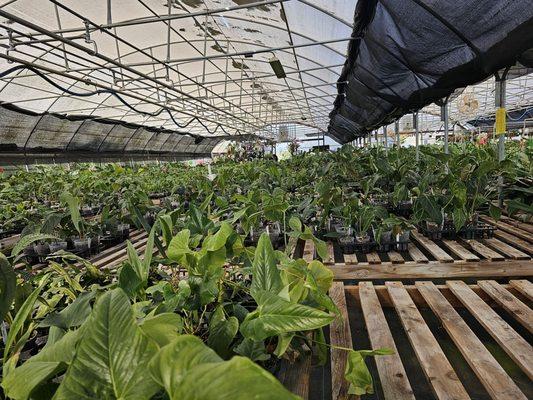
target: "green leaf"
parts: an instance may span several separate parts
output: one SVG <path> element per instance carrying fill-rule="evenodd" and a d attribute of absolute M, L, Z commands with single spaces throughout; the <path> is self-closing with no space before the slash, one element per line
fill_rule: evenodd
<path fill-rule="evenodd" d="M 322 291 L 324 294 L 328 292 L 333 282 L 334 276 L 332 270 L 324 266 L 321 262 L 317 260 L 312 260 L 308 265 L 308 273 L 314 278 L 314 282 L 320 291 Z"/>
<path fill-rule="evenodd" d="M 391 349 L 378 349 L 373 351 L 365 350 L 357 351 L 349 350 L 345 372 L 345 379 L 350 383 L 349 394 L 359 395 L 370 394 L 374 393 L 372 377 L 366 365 L 364 360 L 366 356 L 387 355 L 395 354 Z"/>
<path fill-rule="evenodd" d="M 86 329 L 75 356 L 54 398 L 55 400 L 86 399 L 148 399 L 157 392 L 158 386 L 146 373 L 149 361 L 156 353 L 157 347 L 153 341 L 146 337 L 136 325 L 132 309 L 125 293 L 120 288 L 104 293 L 97 301 L 90 317 L 87 321 Z"/>
<path fill-rule="evenodd" d="M 255 341 L 246 337 L 238 346 L 234 348 L 235 353 L 239 354 L 248 358 L 255 362 L 260 361 L 265 361 L 271 358 L 270 354 L 267 353 L 264 342 L 262 341 Z"/>
<path fill-rule="evenodd" d="M 300 398 L 291 393 L 275 378 L 265 370 L 247 358 L 235 356 L 230 361 L 215 363 L 201 364 L 193 368 L 186 374 L 178 387 L 171 396 L 171 400 L 247 400 L 251 399 L 258 400 L 295 400 Z"/>
<path fill-rule="evenodd" d="M 295 335 L 294 333 L 290 333 L 288 334 L 284 334 L 278 335 L 278 342 L 274 353 L 279 359 L 285 353 Z"/>
<path fill-rule="evenodd" d="M 152 259 L 154 251 L 154 241 L 156 230 L 155 224 L 151 229 L 145 250 L 144 256 L 143 260 L 141 264 L 142 268 L 142 273 L 141 277 L 143 282 L 147 282 Z"/>
<path fill-rule="evenodd" d="M 302 232 L 302 224 L 300 220 L 297 216 L 292 216 L 289 220 L 289 227 L 294 231 L 298 232 Z"/>
<path fill-rule="evenodd" d="M 256 294 L 260 291 L 266 291 L 278 293 L 283 287 L 281 280 L 280 273 L 277 267 L 277 263 L 274 250 L 270 241 L 269 235 L 267 233 L 263 233 L 260 237 L 255 253 L 252 266 L 252 276 L 251 293 L 258 303 L 259 304 Z"/>
<path fill-rule="evenodd" d="M 325 260 L 328 256 L 328 251 L 326 242 L 323 241 L 313 236 L 312 241 L 314 242 L 315 248 L 318 254 L 322 260 Z"/>
<path fill-rule="evenodd" d="M 233 228 L 231 226 L 228 222 L 222 222 L 220 227 L 216 234 L 205 239 L 203 246 L 207 251 L 216 251 L 225 246 L 228 239 L 233 232 Z"/>
<path fill-rule="evenodd" d="M 501 216 L 501 212 L 502 213 L 500 208 L 496 206 L 491 203 L 489 206 L 489 213 L 492 218 L 496 220 L 499 220 Z"/>
<path fill-rule="evenodd" d="M 236 317 L 233 316 L 219 321 L 215 321 L 209 325 L 209 335 L 207 343 L 209 347 L 215 350 L 220 357 L 226 358 L 230 355 L 231 351 L 229 347 L 238 332 L 239 322 Z"/>
<path fill-rule="evenodd" d="M 190 231 L 187 229 L 181 231 L 175 236 L 171 240 L 167 250 L 167 256 L 173 261 L 180 261 L 183 255 L 192 253 L 193 252 L 189 249 L 189 245 Z"/>
<path fill-rule="evenodd" d="M 80 235 L 82 234 L 82 219 L 80 213 L 80 203 L 78 198 L 73 196 L 70 192 L 63 192 L 60 197 L 61 202 L 66 203 L 68 207 L 72 222 L 74 226 Z"/>
<path fill-rule="evenodd" d="M 4 350 L 4 364 L 8 357 L 11 347 L 15 340 L 17 335 L 23 328 L 25 322 L 32 312 L 33 311 L 35 302 L 39 294 L 43 287 L 48 281 L 49 275 L 45 275 L 41 280 L 39 285 L 27 298 L 19 309 L 10 327 L 7 338 Z"/>
<path fill-rule="evenodd" d="M 141 287 L 143 282 L 131 265 L 132 264 L 124 264 L 120 271 L 119 275 L 119 279 L 118 286 L 132 299 Z"/>
<path fill-rule="evenodd" d="M 157 343 L 159 347 L 165 346 L 175 340 L 183 328 L 183 321 L 180 315 L 173 313 L 162 313 L 154 316 L 146 317 L 139 326 L 143 333 Z"/>
<path fill-rule="evenodd" d="M 53 239 L 58 239 L 56 235 L 37 233 L 33 233 L 35 234 L 31 234 L 21 237 L 20 239 L 13 248 L 11 254 L 12 256 L 16 256 L 20 254 L 23 250 L 31 244 L 38 241 Z"/>
<path fill-rule="evenodd" d="M 82 335 L 84 328 L 77 329 L 79 330 L 67 332 L 60 340 L 53 344 L 44 348 L 38 353 L 6 376 L 2 383 L 6 395 L 15 400 L 24 400 L 29 398 L 33 390 L 46 381 L 55 375 L 65 370 L 74 357 L 75 347 Z"/>
<path fill-rule="evenodd" d="M 71 304 L 64 308 L 61 312 L 49 314 L 39 325 L 39 327 L 49 327 L 54 326 L 65 330 L 71 328 L 80 326 L 91 313 L 90 301 L 95 297 L 96 292 L 83 292 Z"/>
<path fill-rule="evenodd" d="M 16 287 L 16 276 L 13 269 L 4 254 L 0 253 L 0 322 L 4 321 L 4 318 L 9 311 L 15 297 Z"/>
<path fill-rule="evenodd" d="M 455 208 L 453 211 L 453 219 L 455 230 L 458 231 L 465 225 L 467 218 L 467 216 L 465 212 L 462 208 Z"/>
<path fill-rule="evenodd" d="M 256 310 L 247 315 L 241 326 L 240 332 L 246 337 L 257 341 L 265 339 L 269 337 L 292 332 L 311 330 L 327 325 L 333 321 L 334 316 L 320 310 L 307 306 L 286 301 L 274 294 L 264 291 L 260 291 L 256 293 L 258 305 Z"/>
<path fill-rule="evenodd" d="M 174 394 L 178 389 L 185 375 L 194 367 L 200 364 L 209 363 L 216 363 L 223 360 L 213 350 L 205 345 L 199 338 L 192 335 L 183 335 L 174 340 L 173 342 L 163 347 L 151 361 L 149 365 L 149 369 L 152 377 L 160 386 L 164 387 L 171 398 L 175 398 Z"/>

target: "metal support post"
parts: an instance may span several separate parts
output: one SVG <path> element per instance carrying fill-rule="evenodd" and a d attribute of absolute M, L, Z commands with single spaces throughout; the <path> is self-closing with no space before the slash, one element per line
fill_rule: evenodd
<path fill-rule="evenodd" d="M 448 103 L 447 99 L 441 107 L 441 116 L 444 123 L 444 152 L 445 154 L 449 154 L 449 120 L 448 109 L 449 111 Z"/>
<path fill-rule="evenodd" d="M 387 126 L 383 126 L 383 134 L 384 146 L 386 150 L 388 147 L 388 141 L 387 130 Z"/>
<path fill-rule="evenodd" d="M 396 121 L 395 122 L 395 129 L 396 143 L 398 148 L 400 148 L 400 137 L 399 124 L 399 120 L 398 120 Z"/>
<path fill-rule="evenodd" d="M 415 129 L 415 140 L 416 156 L 416 160 L 418 163 L 419 159 L 419 135 L 418 116 L 418 112 L 417 112 L 413 114 L 413 125 Z"/>
<path fill-rule="evenodd" d="M 502 77 L 496 77 L 495 88 L 496 123 L 495 130 L 495 134 L 498 135 L 498 159 L 501 163 L 505 158 L 505 146 L 506 122 L 506 109 L 505 111 L 506 103 L 506 71 Z M 500 176 L 498 180 L 498 204 L 501 209 L 503 206 L 503 187 L 504 185 L 503 176 Z"/>

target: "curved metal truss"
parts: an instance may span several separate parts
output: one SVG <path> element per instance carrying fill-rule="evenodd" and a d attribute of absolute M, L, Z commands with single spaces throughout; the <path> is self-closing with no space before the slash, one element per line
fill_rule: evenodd
<path fill-rule="evenodd" d="M 205 137 L 251 134 L 275 138 L 283 125 L 302 130 L 301 135 L 309 134 L 309 130 L 323 133 L 326 129 L 333 99 L 337 94 L 336 83 L 345 59 L 346 48 L 351 35 L 351 21 L 356 2 L 337 0 L 152 0 L 95 0 L 90 3 L 73 0 L 9 0 L 0 5 L 0 21 L 1 71 L 5 72 L 18 64 L 29 67 L 0 75 L 0 100 L 34 112 L 90 116 L 180 132 Z M 271 58 L 278 58 L 286 76 L 278 79 L 271 66 Z M 124 141 L 137 138 L 129 133 Z M 60 144 L 55 148 L 70 149 Z"/>

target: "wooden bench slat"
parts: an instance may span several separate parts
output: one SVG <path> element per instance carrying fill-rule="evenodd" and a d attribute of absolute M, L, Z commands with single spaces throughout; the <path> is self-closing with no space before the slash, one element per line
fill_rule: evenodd
<path fill-rule="evenodd" d="M 512 400 L 522 399 L 527 400 L 523 393 L 521 392 L 514 382 L 490 353 L 480 340 L 432 282 L 423 282 L 417 281 L 415 285 L 430 307 L 437 316 L 459 350 L 487 391 L 493 399 L 501 400 L 505 399 Z"/>
<path fill-rule="evenodd" d="M 357 264 L 358 262 L 358 260 L 356 254 L 343 254 L 345 264 Z"/>
<path fill-rule="evenodd" d="M 510 280 L 510 285 L 517 290 L 531 301 L 533 301 L 533 285 L 530 281 L 526 280 Z"/>
<path fill-rule="evenodd" d="M 533 379 L 533 347 L 522 337 L 506 322 L 484 301 L 463 281 L 447 281 L 446 284 L 454 294 L 470 312 L 491 335 L 500 346 L 522 369 L 527 374 L 530 379 Z"/>
<path fill-rule="evenodd" d="M 531 332 L 533 332 L 533 312 L 530 308 L 511 293 L 493 280 L 484 280 L 478 281 L 478 285 L 497 303 L 507 311 L 524 326 Z"/>
<path fill-rule="evenodd" d="M 500 231 L 496 231 L 494 234 L 495 237 L 512 246 L 528 254 L 533 254 L 533 245 L 530 243 L 506 232 Z"/>
<path fill-rule="evenodd" d="M 511 259 L 520 260 L 526 260 L 530 259 L 530 256 L 515 248 L 506 243 L 502 242 L 494 237 L 490 239 L 483 239 L 483 243 L 496 250 L 502 253 L 507 257 Z"/>
<path fill-rule="evenodd" d="M 304 246 L 303 257 L 302 257 L 305 261 L 309 263 L 310 262 L 314 259 L 315 253 L 315 249 L 314 242 L 311 240 L 306 240 Z"/>
<path fill-rule="evenodd" d="M 299 359 L 295 362 L 291 364 L 288 360 L 283 359 L 281 363 L 280 371 L 277 376 L 279 381 L 289 390 L 293 393 L 301 397 L 305 400 L 309 399 L 309 390 L 310 376 L 312 363 L 311 356 L 306 356 Z"/>
<path fill-rule="evenodd" d="M 480 261 L 479 257 L 472 253 L 468 250 L 462 246 L 456 241 L 443 239 L 443 241 L 442 241 L 446 247 L 463 260 L 469 262 L 471 262 Z"/>
<path fill-rule="evenodd" d="M 428 264 L 421 264 L 407 263 L 400 265 L 396 265 L 388 263 L 384 263 L 376 265 L 371 265 L 360 263 L 356 265 L 338 264 L 328 266 L 334 272 L 334 279 L 338 280 L 363 279 L 413 279 L 460 278 L 473 277 L 477 278 L 512 277 L 524 277 L 533 276 L 533 262 L 529 261 L 502 261 L 494 262 L 484 261 L 477 263 L 473 262 L 469 263 L 448 263 L 432 262 Z"/>
<path fill-rule="evenodd" d="M 502 261 L 506 258 L 499 253 L 486 246 L 480 242 L 476 240 L 467 240 L 466 243 L 475 251 L 485 258 L 492 261 Z"/>
<path fill-rule="evenodd" d="M 386 282 L 387 289 L 405 331 L 414 350 L 418 360 L 434 392 L 438 399 L 470 399 L 470 398 L 432 333 L 416 306 L 401 282 Z"/>
<path fill-rule="evenodd" d="M 389 258 L 393 264 L 403 264 L 405 261 L 401 254 L 396 251 L 389 251 L 387 254 Z"/>
<path fill-rule="evenodd" d="M 533 243 L 533 237 L 530 232 L 523 231 L 519 228 L 506 223 L 502 221 L 497 221 L 489 217 L 485 216 L 480 216 L 481 220 L 495 226 L 502 231 L 504 231 L 528 242 Z"/>
<path fill-rule="evenodd" d="M 327 256 L 325 260 L 323 260 L 323 263 L 326 264 L 334 264 L 335 260 L 334 253 L 334 247 L 332 242 L 327 242 Z"/>
<path fill-rule="evenodd" d="M 359 282 L 359 289 L 360 301 L 371 345 L 373 349 L 382 348 L 388 348 L 394 351 L 394 355 L 375 357 L 375 360 L 383 392 L 385 398 L 398 400 L 407 399 L 415 399 L 410 383 L 394 342 L 393 337 L 386 320 L 377 295 L 371 282 Z"/>
<path fill-rule="evenodd" d="M 419 263 L 428 263 L 428 259 L 418 247 L 411 243 L 409 243 L 408 246 L 408 251 L 410 255 L 414 262 Z"/>
<path fill-rule="evenodd" d="M 344 289 L 344 283 L 335 281 L 329 291 L 330 297 L 339 309 L 340 315 L 334 320 L 330 326 L 330 341 L 331 345 L 350 349 L 353 347 L 351 333 Z M 332 393 L 332 400 L 349 399 L 349 393 L 348 395 L 349 384 L 344 377 L 347 360 L 347 351 L 331 347 L 331 371 Z"/>
<path fill-rule="evenodd" d="M 500 218 L 500 220 L 506 223 L 506 224 L 514 226 L 519 228 L 526 232 L 533 233 L 533 224 L 531 224 L 519 221 L 509 217 L 502 215 Z"/>
<path fill-rule="evenodd" d="M 419 244 L 427 250 L 437 260 L 441 262 L 454 262 L 454 259 L 435 243 L 422 235 L 416 230 L 412 230 L 411 234 Z"/>
<path fill-rule="evenodd" d="M 367 254 L 366 253 L 367 260 L 369 264 L 381 264 L 382 261 L 377 252 L 371 252 Z"/>

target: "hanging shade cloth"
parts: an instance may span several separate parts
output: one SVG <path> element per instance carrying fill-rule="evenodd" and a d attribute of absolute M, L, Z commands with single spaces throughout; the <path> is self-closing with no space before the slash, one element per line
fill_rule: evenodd
<path fill-rule="evenodd" d="M 330 114 L 329 134 L 338 141 L 345 143 L 366 134 L 370 131 L 395 120 L 406 113 L 415 111 L 433 102 L 443 99 L 452 94 L 455 90 L 484 80 L 503 68 L 520 63 L 518 70 L 531 65 L 531 53 L 525 52 L 533 46 L 533 8 L 531 0 L 465 0 L 458 2 L 430 0 L 360 0 L 357 5 L 352 36 L 361 39 L 351 41 L 348 48 L 348 56 L 337 86 L 339 94 L 335 100 L 334 109 Z"/>

